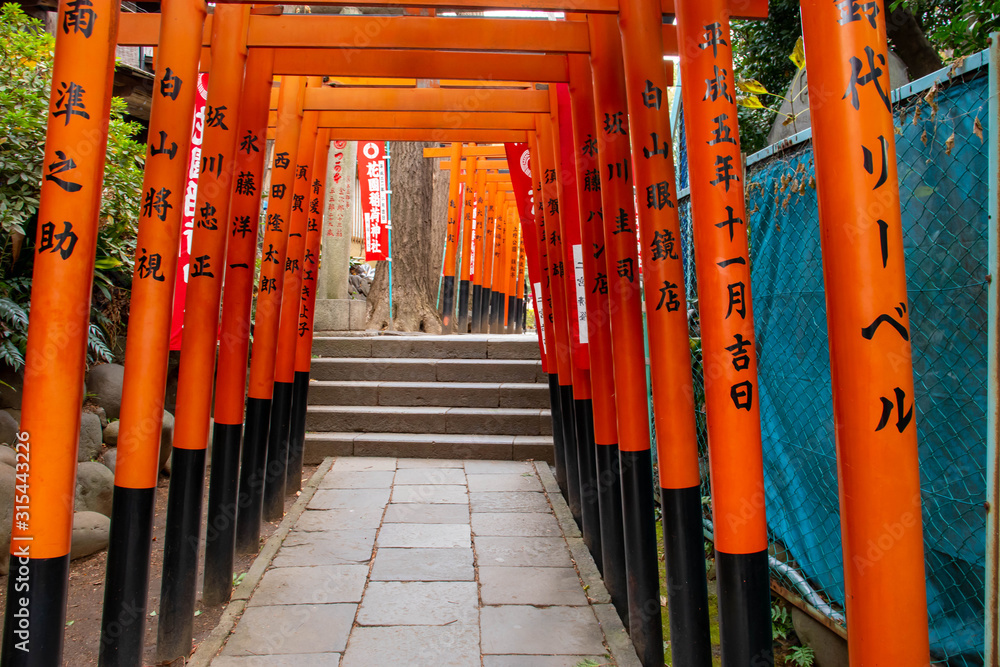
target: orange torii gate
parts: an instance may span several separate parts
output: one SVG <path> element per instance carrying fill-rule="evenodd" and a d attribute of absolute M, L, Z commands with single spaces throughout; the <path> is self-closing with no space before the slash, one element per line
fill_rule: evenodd
<path fill-rule="evenodd" d="M 249 281 L 234 280 L 255 248 L 235 241 L 234 211 L 256 212 L 234 177 L 234 163 L 262 171 L 264 160 L 238 142 L 244 129 L 262 145 L 267 129 L 265 83 L 280 75 L 269 208 L 247 397 L 233 366 L 213 384 L 247 414 L 227 417 L 218 496 L 210 505 L 210 520 L 235 511 L 237 533 L 212 541 L 221 563 L 231 544 L 253 544 L 263 501 L 279 515 L 296 417 L 295 384 L 308 369 L 308 338 L 311 301 L 299 288 L 317 238 L 309 216 L 294 213 L 330 139 L 430 140 L 449 143 L 452 173 L 461 168 L 462 142 L 527 142 L 534 203 L 527 209 L 497 185 L 500 279 L 508 298 L 519 288 L 523 237 L 538 307 L 543 366 L 550 375 L 558 476 L 645 667 L 663 665 L 638 273 L 641 236 L 658 448 L 674 664 L 710 665 L 701 553 L 701 510 L 697 485 L 685 316 L 663 55 L 680 53 L 684 87 L 706 387 L 723 661 L 726 665 L 771 664 L 767 554 L 753 321 L 729 20 L 766 17 L 766 2 L 750 0 L 452 0 L 450 8 L 577 11 L 565 21 L 397 16 L 284 16 L 240 2 L 221 2 L 208 19 L 199 0 L 175 0 L 159 15 L 120 15 L 117 3 L 91 0 L 88 29 L 66 19 L 74 3 L 61 1 L 45 163 L 69 150 L 78 189 L 43 180 L 19 445 L 30 499 L 15 509 L 3 665 L 58 665 L 62 658 L 73 478 L 103 161 L 114 44 L 159 45 L 143 202 L 128 343 L 126 385 L 135 397 L 122 412 L 122 438 L 132 444 L 117 473 L 100 664 L 140 664 L 143 622 L 121 623 L 125 608 L 146 612 L 153 442 L 145 435 L 161 416 L 165 329 L 176 268 L 170 256 L 179 217 L 170 197 L 185 167 L 171 156 L 184 145 L 195 70 L 212 71 L 202 177 L 184 344 L 164 565 L 158 657 L 169 660 L 189 652 L 204 466 L 223 275 L 228 277 L 221 329 L 232 336 L 235 364 L 245 370 Z M 894 174 L 891 114 L 875 70 L 864 76 L 850 64 L 860 49 L 885 53 L 885 9 L 855 19 L 827 0 L 801 0 L 814 85 L 847 92 L 814 115 L 830 329 L 852 663 L 926 664 L 928 653 L 915 426 L 905 412 L 913 393 L 909 338 L 874 333 L 906 291 L 896 181 L 875 184 L 882 217 L 877 228 L 851 216 L 877 202 L 869 184 L 854 179 L 860 148 L 879 141 Z M 387 86 L 407 86 L 398 79 L 478 80 L 478 90 L 499 89 L 499 80 L 551 85 L 546 106 L 531 88 L 490 93 L 482 111 L 456 108 L 464 95 L 453 90 L 331 91 L 304 77 L 384 77 Z M 878 561 L 857 569 L 852 559 L 903 515 L 915 526 Z M 232 482 L 240 428 L 245 436 L 239 497 Z M 576 266 L 593 290 L 576 300 Z M 881 609 L 886 598 L 906 592 L 894 614 Z M 312 4 L 349 7 L 353 0 L 315 0 Z M 422 0 L 389 6 L 436 8 Z M 885 404 L 900 412 L 890 429 Z M 167 254 L 154 271 L 152 250 Z"/>

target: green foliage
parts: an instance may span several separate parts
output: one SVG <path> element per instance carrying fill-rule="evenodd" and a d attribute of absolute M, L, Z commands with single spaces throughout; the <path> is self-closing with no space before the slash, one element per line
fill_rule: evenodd
<path fill-rule="evenodd" d="M 43 23 L 24 14 L 19 5 L 11 3 L 0 6 L 0 360 L 18 369 L 24 362 L 35 234 L 38 212 L 53 61 L 54 38 L 44 30 Z M 144 146 L 131 139 L 141 127 L 124 119 L 125 103 L 117 98 L 112 100 L 95 272 L 92 320 L 88 350 L 91 361 L 114 359 L 110 345 L 124 329 L 134 253 Z"/>
<path fill-rule="evenodd" d="M 768 91 L 779 94 L 784 93 L 798 69 L 795 63 L 787 56 L 793 53 L 797 41 L 802 35 L 798 0 L 770 0 L 769 5 L 769 18 L 763 21 L 733 21 L 732 34 L 735 76 L 738 81 L 753 80 Z M 748 108 L 742 105 L 738 112 L 742 151 L 750 154 L 767 147 L 767 138 L 775 117 L 775 110 L 771 108 Z"/>
<path fill-rule="evenodd" d="M 815 660 L 815 654 L 812 648 L 805 646 L 797 646 L 789 649 L 785 656 L 785 665 L 795 665 L 798 667 L 812 667 Z"/>
<path fill-rule="evenodd" d="M 787 607 L 780 598 L 772 597 L 771 606 L 772 628 L 772 636 L 776 639 L 785 640 L 792 631 L 792 622 L 790 613 Z"/>
<path fill-rule="evenodd" d="M 930 41 L 939 51 L 943 51 L 946 59 L 966 56 L 987 48 L 989 34 L 1000 29 L 1000 0 L 895 0 L 891 5 L 893 9 L 902 6 L 910 10 Z"/>

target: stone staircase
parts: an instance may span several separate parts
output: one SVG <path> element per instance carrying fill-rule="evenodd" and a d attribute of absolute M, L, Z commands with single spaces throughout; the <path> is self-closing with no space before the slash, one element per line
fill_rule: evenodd
<path fill-rule="evenodd" d="M 314 338 L 304 459 L 306 463 L 318 463 L 326 456 L 377 456 L 460 459 L 554 460 L 548 382 L 542 371 L 536 335 L 372 335 L 325 335 Z"/>

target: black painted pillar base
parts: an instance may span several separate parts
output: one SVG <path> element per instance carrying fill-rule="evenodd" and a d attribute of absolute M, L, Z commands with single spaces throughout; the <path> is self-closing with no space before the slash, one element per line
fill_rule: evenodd
<path fill-rule="evenodd" d="M 285 492 L 285 483 L 290 423 L 291 400 L 293 383 L 274 382 L 270 424 L 267 439 L 267 460 L 264 479 L 263 518 L 267 521 L 280 520 L 283 516 Z"/>
<path fill-rule="evenodd" d="M 702 516 L 701 489 L 697 486 L 680 489 L 661 489 L 661 501 L 672 660 L 673 664 L 695 667 L 712 667 L 712 656 Z"/>
<path fill-rule="evenodd" d="M 482 319 L 482 285 L 472 284 L 472 301 L 471 324 L 471 329 L 473 333 L 481 333 Z"/>
<path fill-rule="evenodd" d="M 638 451 L 620 451 L 626 568 L 628 577 L 628 592 L 630 624 L 630 636 L 643 667 L 663 667 L 664 657 L 654 504 L 652 462 L 650 449 Z"/>
<path fill-rule="evenodd" d="M 603 571 L 604 582 L 613 603 L 626 629 L 629 629 L 627 579 L 625 557 L 622 500 L 619 451 L 618 444 L 608 445 L 600 444 L 596 446 L 600 519 Z"/>
<path fill-rule="evenodd" d="M 259 548 L 262 514 L 262 504 L 267 441 L 272 399 L 247 398 L 243 441 L 242 458 L 239 482 L 236 539 L 236 552 L 242 554 L 256 554 Z"/>
<path fill-rule="evenodd" d="M 147 606 L 155 499 L 155 488 L 136 489 L 114 486 L 108 554 L 107 558 L 101 640 L 99 647 L 99 664 L 103 667 L 142 665 Z M 10 573 L 14 574 L 14 560 L 12 556 Z"/>
<path fill-rule="evenodd" d="M 190 655 L 193 632 L 193 621 L 196 602 L 199 542 L 206 455 L 206 449 L 185 449 L 174 447 L 172 451 L 172 462 L 167 511 L 157 638 L 157 661 L 166 662 Z"/>
<path fill-rule="evenodd" d="M 442 287 L 441 312 L 444 329 L 444 333 L 450 333 L 450 327 L 453 321 L 454 311 L 455 276 L 443 276 Z"/>
<path fill-rule="evenodd" d="M 491 288 L 482 285 L 481 308 L 481 333 L 491 333 L 490 325 L 491 319 L 490 321 L 492 307 L 493 295 Z"/>
<path fill-rule="evenodd" d="M 11 552 L 3 638 L 3 648 L 0 663 L 3 667 L 54 667 L 62 663 L 70 555 L 52 558 L 32 558 L 18 555 L 27 543 L 27 553 L 30 554 L 30 542 L 13 542 Z"/>
<path fill-rule="evenodd" d="M 576 399 L 575 406 L 576 431 L 578 440 L 581 514 L 583 521 L 582 533 L 584 541 L 590 551 L 599 571 L 603 572 L 602 556 L 600 538 L 600 516 L 597 495 L 597 489 L 593 413 L 592 399 Z"/>
<path fill-rule="evenodd" d="M 469 302 L 470 282 L 467 280 L 461 280 L 459 284 L 457 324 L 458 329 L 457 333 L 462 334 L 469 333 Z"/>
<path fill-rule="evenodd" d="M 550 396 L 550 407 L 554 448 L 555 478 L 565 498 L 567 494 L 567 480 L 565 462 L 565 452 L 564 431 L 562 425 L 563 419 L 561 403 L 561 394 L 557 373 L 548 373 Z"/>
<path fill-rule="evenodd" d="M 716 550 L 717 587 L 722 664 L 727 667 L 741 665 L 773 665 L 768 558 L 767 551 L 745 554 L 728 554 Z"/>
<path fill-rule="evenodd" d="M 494 334 L 503 333 L 503 310 L 502 306 L 504 297 L 503 293 L 498 291 L 493 291 L 491 294 L 490 333 Z"/>
<path fill-rule="evenodd" d="M 523 333 L 524 329 L 525 303 L 523 298 L 516 299 L 515 316 L 515 333 Z"/>
<path fill-rule="evenodd" d="M 286 470 L 286 494 L 292 494 L 302 489 L 302 475 L 306 419 L 310 373 L 306 371 L 296 371 L 294 377 L 292 395 L 288 459 Z"/>
<path fill-rule="evenodd" d="M 514 332 L 515 316 L 514 314 L 516 305 L 516 298 L 512 295 L 508 297 L 508 302 L 505 327 L 507 335 Z"/>
<path fill-rule="evenodd" d="M 579 451 L 579 442 L 576 431 L 575 404 L 572 385 L 560 385 L 561 396 L 562 420 L 567 484 L 566 493 L 568 506 L 576 522 L 582 529 L 583 523 L 581 511 L 580 492 Z"/>
<path fill-rule="evenodd" d="M 214 606 L 229 601 L 232 591 L 232 580 L 234 557 L 242 424 L 226 424 L 215 422 L 214 428 L 208 503 L 203 600 L 206 605 Z"/>

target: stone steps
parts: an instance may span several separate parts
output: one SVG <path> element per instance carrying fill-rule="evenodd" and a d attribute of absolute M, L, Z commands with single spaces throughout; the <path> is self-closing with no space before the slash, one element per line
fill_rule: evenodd
<path fill-rule="evenodd" d="M 387 433 L 323 432 L 306 434 L 304 462 L 308 464 L 319 464 L 327 456 L 353 456 L 410 458 L 523 460 L 530 459 L 551 461 L 553 444 L 551 436 Z"/>
<path fill-rule="evenodd" d="M 307 419 L 306 460 L 314 463 L 326 456 L 375 456 L 517 460 L 528 459 L 553 460 L 548 380 L 542 371 L 536 336 L 456 335 L 389 335 L 317 336 L 314 340 Z"/>
<path fill-rule="evenodd" d="M 312 405 L 307 408 L 306 427 L 308 431 L 321 432 L 376 432 L 470 434 L 551 435 L 551 415 L 549 409 L 481 408 L 430 406 L 344 406 Z"/>
<path fill-rule="evenodd" d="M 399 406 L 437 406 L 493 408 L 546 408 L 549 404 L 548 386 L 540 383 L 456 382 L 390 382 L 368 381 L 316 381 L 311 383 L 309 391 L 309 404 L 314 405 Z"/>
<path fill-rule="evenodd" d="M 542 370 L 541 362 L 534 360 L 506 359 L 486 360 L 417 358 L 313 358 L 310 377 L 317 380 L 330 381 L 442 382 L 459 382 L 538 383 L 547 382 L 547 376 Z"/>
<path fill-rule="evenodd" d="M 482 359 L 528 359 L 537 360 L 539 356 L 537 338 L 533 335 L 502 336 L 480 335 L 457 336 L 453 335 L 389 335 L 358 337 L 316 336 L 313 341 L 313 355 L 323 357 L 387 358 Z"/>

